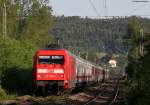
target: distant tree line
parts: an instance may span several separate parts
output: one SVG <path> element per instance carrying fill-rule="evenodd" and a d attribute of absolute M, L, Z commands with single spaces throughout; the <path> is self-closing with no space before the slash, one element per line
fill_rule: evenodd
<path fill-rule="evenodd" d="M 86 58 L 91 61 L 93 61 L 95 62 L 97 58 L 94 57 L 98 57 L 97 54 L 98 53 L 102 52 L 110 55 L 114 53 L 117 54 L 125 54 L 131 49 L 131 45 L 129 41 L 124 39 L 128 31 L 128 24 L 129 18 L 122 18 L 116 19 L 118 18 L 104 19 L 95 19 L 85 18 L 81 18 L 77 16 L 73 16 L 69 17 L 59 16 L 61 17 L 54 17 L 54 22 L 55 24 L 52 30 L 49 31 L 52 33 L 53 37 L 59 40 L 61 46 L 68 49 L 72 52 L 73 52 L 77 55 L 79 55 L 84 58 Z M 147 23 L 149 26 L 150 28 L 150 20 L 145 18 L 140 18 L 140 21 L 144 23 Z"/>
<path fill-rule="evenodd" d="M 54 37 L 58 38 L 63 47 L 65 47 L 73 51 L 73 50 L 78 51 L 98 51 L 119 53 L 120 52 L 123 50 L 122 41 L 122 37 L 126 34 L 127 30 L 127 23 L 128 19 L 124 18 L 126 19 L 121 18 L 119 19 L 94 19 L 84 18 L 84 19 L 77 16 L 67 17 L 63 17 L 63 16 L 61 17 L 55 17 L 54 22 L 55 20 L 55 26 L 51 31 Z"/>
<path fill-rule="evenodd" d="M 84 18 L 84 19 L 77 16 L 67 17 L 62 16 L 60 17 L 55 17 L 54 22 L 55 20 L 55 25 L 51 32 L 53 35 L 55 37 L 59 39 L 61 44 L 63 44 L 62 46 L 69 48 L 69 47 L 73 47 L 77 50 L 87 50 L 102 51 L 105 49 L 109 51 L 110 52 L 119 52 L 119 48 L 120 50 L 123 47 L 121 46 L 123 41 L 122 38 L 127 34 L 128 22 L 129 18 L 124 18 L 116 19 L 118 18 L 106 19 L 96 19 Z M 145 18 L 145 19 L 140 18 L 142 19 L 139 20 L 145 23 L 150 24 L 150 20 Z M 97 45 L 95 46 L 93 48 L 93 45 Z M 117 44 L 121 44 L 120 46 Z M 80 48 L 82 47 L 83 49 Z M 116 48 L 119 47 L 118 49 Z"/>

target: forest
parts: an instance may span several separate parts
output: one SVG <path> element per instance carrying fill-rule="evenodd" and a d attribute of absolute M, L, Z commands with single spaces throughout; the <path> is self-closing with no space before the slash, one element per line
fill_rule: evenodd
<path fill-rule="evenodd" d="M 63 16 L 61 17 L 55 17 L 54 22 L 55 20 L 55 26 L 51 31 L 53 36 L 59 39 L 61 44 L 61 46 L 68 48 L 73 48 L 77 51 L 81 51 L 81 52 L 85 51 L 89 51 L 100 52 L 98 51 L 117 53 L 122 52 L 124 51 L 121 51 L 123 46 L 122 45 L 122 38 L 126 33 L 127 27 L 127 23 L 128 19 L 105 19 L 96 19 L 84 18 L 84 19 L 77 16 L 67 17 L 63 17 Z M 72 50 L 74 49 L 69 49 Z"/>

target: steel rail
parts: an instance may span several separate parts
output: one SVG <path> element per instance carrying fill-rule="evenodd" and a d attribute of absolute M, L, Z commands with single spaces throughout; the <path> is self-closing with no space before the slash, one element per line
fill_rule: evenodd
<path fill-rule="evenodd" d="M 110 87 L 108 86 L 106 87 L 98 94 L 93 98 L 88 101 L 84 104 L 82 105 L 88 105 L 92 102 L 96 100 L 98 96 L 102 96 L 105 92 L 107 89 L 107 87 Z M 118 95 L 119 89 L 119 79 L 115 87 L 117 88 L 115 90 L 114 88 L 115 95 L 112 99 L 112 101 L 107 105 L 111 105 L 115 102 Z"/>
<path fill-rule="evenodd" d="M 118 79 L 117 87 L 114 98 L 112 100 L 108 105 L 114 105 L 112 104 L 116 101 L 119 91 L 119 81 Z"/>
<path fill-rule="evenodd" d="M 93 98 L 88 101 L 84 104 L 82 105 L 87 105 L 94 101 L 95 99 L 96 101 L 97 96 L 99 96 L 103 95 L 106 90 L 107 87 L 105 85 L 104 89 Z"/>

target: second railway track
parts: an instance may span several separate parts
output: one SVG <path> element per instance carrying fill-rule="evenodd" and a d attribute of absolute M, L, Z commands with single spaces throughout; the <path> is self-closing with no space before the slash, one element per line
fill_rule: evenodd
<path fill-rule="evenodd" d="M 77 95 L 71 96 L 70 97 L 71 100 L 73 100 L 72 102 L 70 101 L 71 102 L 67 104 L 70 105 L 113 105 L 116 99 L 118 94 L 119 85 L 119 81 L 118 79 L 116 80 L 109 80 L 108 82 L 104 83 L 100 86 L 99 87 L 95 87 L 95 88 L 99 88 L 100 89 L 95 89 L 95 91 L 90 91 L 83 93 L 78 93 Z"/>
<path fill-rule="evenodd" d="M 108 82 L 107 86 L 101 93 L 96 96 L 95 97 L 94 99 L 89 102 L 88 102 L 83 105 L 113 105 L 115 101 L 118 94 L 119 82 L 119 80 L 113 80 L 109 82 Z"/>

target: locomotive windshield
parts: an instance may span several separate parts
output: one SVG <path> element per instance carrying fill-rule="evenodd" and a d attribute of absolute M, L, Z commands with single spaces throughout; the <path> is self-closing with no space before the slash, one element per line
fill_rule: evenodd
<path fill-rule="evenodd" d="M 39 56 L 38 62 L 40 63 L 38 64 L 64 64 L 64 56 L 60 55 L 54 55 L 50 56 Z"/>

